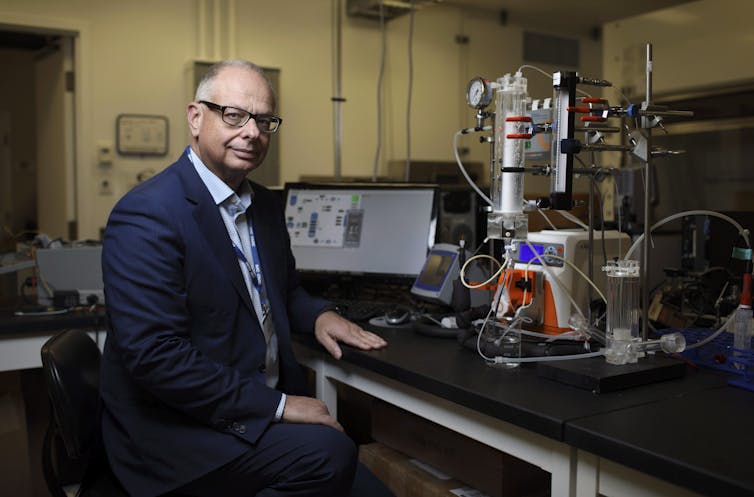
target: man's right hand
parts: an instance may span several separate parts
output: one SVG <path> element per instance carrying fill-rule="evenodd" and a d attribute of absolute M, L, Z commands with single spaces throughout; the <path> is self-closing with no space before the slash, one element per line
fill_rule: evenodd
<path fill-rule="evenodd" d="M 287 395 L 281 421 L 289 423 L 323 424 L 334 428 L 340 431 L 344 431 L 342 427 L 335 418 L 331 416 L 327 407 L 323 402 L 315 398 L 300 396 Z"/>

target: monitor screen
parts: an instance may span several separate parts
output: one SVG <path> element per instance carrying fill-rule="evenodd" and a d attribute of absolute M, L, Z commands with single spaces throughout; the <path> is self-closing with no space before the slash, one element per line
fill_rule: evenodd
<path fill-rule="evenodd" d="M 413 285 L 411 293 L 430 301 L 450 304 L 452 299 L 453 283 L 457 278 L 459 273 L 459 265 L 458 261 L 459 247 L 454 245 L 439 243 L 432 248 L 420 273 Z"/>
<path fill-rule="evenodd" d="M 285 216 L 297 269 L 307 272 L 329 272 L 365 275 L 386 275 L 416 278 L 424 265 L 429 248 L 435 244 L 440 191 L 434 186 L 404 184 L 342 184 L 324 185 L 297 183 L 287 183 L 286 188 Z"/>

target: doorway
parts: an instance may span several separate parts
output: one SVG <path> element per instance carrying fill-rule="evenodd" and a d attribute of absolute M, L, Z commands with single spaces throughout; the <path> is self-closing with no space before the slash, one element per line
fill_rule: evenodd
<path fill-rule="evenodd" d="M 2 156 L 0 163 L 0 175 L 3 181 L 3 197 L 8 196 L 0 205 L 0 252 L 14 251 L 17 242 L 31 238 L 37 233 L 45 233 L 52 239 L 57 238 L 71 240 L 76 238 L 75 124 L 73 83 L 73 34 L 28 28 L 22 30 L 1 26 L 0 31 L 0 67 L 4 76 L 0 81 L 0 92 L 9 97 L 0 101 L 0 113 L 3 117 Z"/>

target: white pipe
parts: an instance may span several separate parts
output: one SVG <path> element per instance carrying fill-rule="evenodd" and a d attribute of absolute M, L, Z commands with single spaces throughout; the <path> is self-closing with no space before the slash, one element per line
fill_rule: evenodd
<path fill-rule="evenodd" d="M 207 21 L 207 0 L 198 0 L 197 5 L 197 37 L 198 41 L 197 52 L 198 59 L 207 59 L 207 43 L 206 45 L 207 33 L 206 27 Z"/>
<path fill-rule="evenodd" d="M 228 0 L 227 30 L 226 28 L 227 36 L 227 58 L 237 58 L 236 45 L 236 25 L 237 27 L 236 18 L 237 17 L 236 10 L 236 0 Z"/>
<path fill-rule="evenodd" d="M 221 4 L 220 0 L 213 0 L 213 52 L 213 62 L 221 59 L 221 33 L 222 29 L 221 20 Z"/>

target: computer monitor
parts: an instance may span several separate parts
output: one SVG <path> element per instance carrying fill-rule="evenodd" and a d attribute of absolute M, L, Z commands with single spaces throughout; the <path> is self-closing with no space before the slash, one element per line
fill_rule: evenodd
<path fill-rule="evenodd" d="M 415 278 L 423 267 L 429 249 L 435 244 L 437 233 L 437 220 L 439 208 L 439 188 L 430 185 L 394 184 L 324 184 L 286 183 L 285 217 L 297 268 L 302 272 L 332 273 L 373 276 L 380 275 Z"/>

